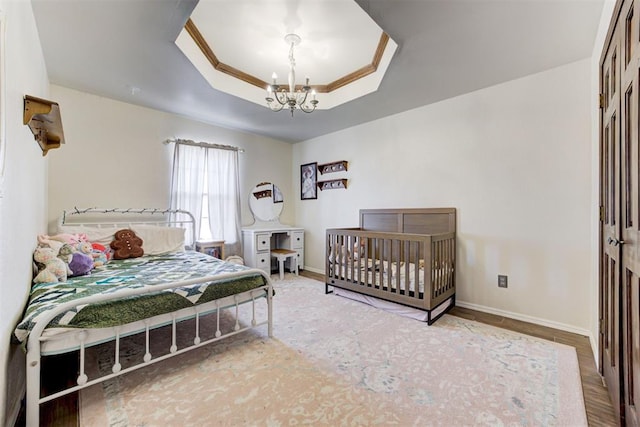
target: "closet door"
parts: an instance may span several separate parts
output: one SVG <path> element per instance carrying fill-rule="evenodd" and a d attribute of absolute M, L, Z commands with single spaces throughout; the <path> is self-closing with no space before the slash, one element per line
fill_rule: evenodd
<path fill-rule="evenodd" d="M 616 415 L 622 419 L 624 413 L 621 409 L 622 402 L 621 361 L 621 288 L 621 246 L 620 208 L 621 198 L 620 173 L 621 145 L 619 128 L 620 118 L 620 33 L 619 26 L 616 26 L 601 62 L 600 82 L 601 86 L 601 110 L 600 146 L 601 168 L 600 178 L 601 184 L 601 235 L 600 296 L 600 364 L 602 373 L 605 378 Z"/>
<path fill-rule="evenodd" d="M 621 275 L 622 297 L 621 303 L 622 315 L 621 329 L 622 337 L 621 353 L 622 393 L 623 416 L 626 426 L 638 426 L 639 416 L 636 400 L 640 398 L 639 383 L 634 379 L 640 371 L 640 358 L 639 344 L 640 338 L 639 295 L 638 291 L 640 284 L 640 234 L 639 195 L 638 190 L 639 186 L 638 113 L 638 101 L 640 64 L 640 25 L 640 10 L 637 3 L 628 0 L 622 7 L 619 20 L 624 19 L 621 65 L 622 72 L 620 82 L 621 106 L 621 176 L 622 180 L 621 195 L 621 210 L 620 215 L 622 231 L 621 238 L 622 266 Z"/>

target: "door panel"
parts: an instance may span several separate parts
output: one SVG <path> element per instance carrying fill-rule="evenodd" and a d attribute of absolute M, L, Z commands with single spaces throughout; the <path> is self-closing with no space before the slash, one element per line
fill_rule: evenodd
<path fill-rule="evenodd" d="M 640 281 L 640 218 L 638 214 L 639 198 L 638 190 L 639 186 L 638 113 L 638 85 L 640 73 L 639 24 L 640 10 L 635 10 L 634 2 L 628 1 L 622 7 L 620 17 L 624 16 L 625 21 L 623 42 L 624 46 L 624 57 L 622 63 L 622 72 L 620 76 L 620 88 L 624 90 L 621 100 L 620 119 L 621 157 L 620 174 L 622 179 L 620 220 L 621 224 L 621 272 L 621 339 L 620 355 L 622 380 L 621 394 L 622 414 L 625 424 L 631 426 L 638 426 L 639 417 L 636 401 L 640 396 L 638 389 L 639 383 L 633 379 L 639 371 L 639 362 L 638 341 L 640 336 L 638 302 L 638 285 Z"/>
<path fill-rule="evenodd" d="M 616 415 L 622 420 L 625 412 L 621 409 L 623 401 L 620 356 L 621 338 L 621 289 L 620 282 L 621 250 L 622 246 L 620 209 L 621 203 L 621 141 L 619 128 L 620 106 L 620 82 L 621 46 L 619 25 L 612 34 L 611 40 L 601 64 L 601 127 L 600 146 L 601 170 L 600 179 L 602 215 L 601 225 L 600 314 L 601 369 L 606 382 Z"/>
<path fill-rule="evenodd" d="M 601 225 L 600 292 L 600 366 L 621 425 L 639 426 L 640 414 L 637 402 L 640 398 L 640 382 L 637 378 L 640 371 L 640 153 L 639 145 L 640 73 L 640 0 L 618 0 L 610 38 L 602 57 L 600 73 L 601 107 L 600 147 Z"/>

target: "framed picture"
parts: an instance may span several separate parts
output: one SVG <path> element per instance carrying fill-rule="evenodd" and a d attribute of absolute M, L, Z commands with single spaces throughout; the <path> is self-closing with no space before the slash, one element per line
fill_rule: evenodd
<path fill-rule="evenodd" d="M 310 163 L 301 165 L 301 200 L 317 199 L 317 189 L 316 185 L 317 179 L 317 162 L 313 162 L 315 163 Z"/>
<path fill-rule="evenodd" d="M 200 252 L 219 259 L 224 259 L 224 246 L 225 240 L 221 240 L 217 241 L 196 241 L 196 251 Z"/>

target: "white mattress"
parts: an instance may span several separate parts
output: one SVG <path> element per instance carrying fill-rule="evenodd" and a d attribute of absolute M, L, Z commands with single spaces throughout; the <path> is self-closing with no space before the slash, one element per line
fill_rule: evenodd
<path fill-rule="evenodd" d="M 383 261 L 381 265 L 379 264 L 374 269 L 372 260 L 368 260 L 365 266 L 364 262 L 360 267 L 359 273 L 357 259 L 352 262 L 350 261 L 342 265 L 338 264 L 333 264 L 334 268 L 338 269 L 339 274 L 335 277 L 340 277 L 347 280 L 358 280 L 372 285 L 381 286 L 387 286 L 389 282 L 389 275 L 391 275 L 391 288 L 395 290 L 398 286 L 397 278 L 399 273 L 400 278 L 399 289 L 404 291 L 407 283 L 406 268 L 403 262 L 399 269 L 396 263 L 390 263 Z M 444 275 L 444 282 L 448 282 L 448 277 L 452 277 L 453 269 L 444 267 L 432 269 L 432 278 L 434 282 L 439 281 Z M 415 292 L 415 264 L 410 262 L 408 279 L 409 291 Z M 424 293 L 424 268 L 418 268 L 418 288 L 420 293 Z M 380 268 L 382 271 L 382 283 L 380 280 Z M 351 264 L 353 264 L 353 279 L 352 276 L 352 271 Z M 375 274 L 375 284 L 373 279 Z"/>

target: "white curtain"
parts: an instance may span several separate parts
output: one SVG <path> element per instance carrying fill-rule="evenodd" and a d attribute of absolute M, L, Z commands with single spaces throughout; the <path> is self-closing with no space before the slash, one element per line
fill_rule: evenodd
<path fill-rule="evenodd" d="M 207 184 L 209 200 L 208 213 L 210 229 L 214 240 L 225 240 L 225 252 L 229 255 L 242 255 L 241 240 L 240 191 L 239 187 L 238 158 L 238 152 L 234 150 L 214 149 L 207 149 L 207 172 L 208 180 Z"/>
<path fill-rule="evenodd" d="M 191 242 L 198 240 L 201 227 L 203 193 L 205 176 L 209 178 L 206 184 L 209 204 L 206 208 L 208 212 L 209 224 L 213 239 L 218 240 L 225 240 L 225 251 L 227 255 L 242 255 L 241 238 L 241 221 L 240 200 L 238 154 L 236 150 L 230 150 L 176 143 L 174 153 L 171 189 L 171 208 L 187 210 L 193 214 L 196 220 L 195 229 L 197 234 L 192 237 L 189 229 L 186 241 Z"/>
<path fill-rule="evenodd" d="M 192 235 L 192 229 L 187 229 L 186 242 L 194 244 L 198 237 L 202 213 L 202 197 L 204 185 L 204 181 L 206 153 L 207 149 L 203 147 L 193 146 L 175 143 L 171 188 L 171 208 L 185 210 L 191 213 L 195 218 L 195 236 Z"/>

